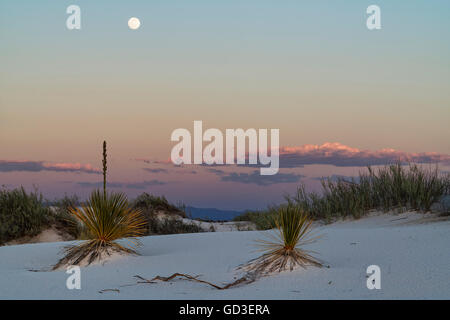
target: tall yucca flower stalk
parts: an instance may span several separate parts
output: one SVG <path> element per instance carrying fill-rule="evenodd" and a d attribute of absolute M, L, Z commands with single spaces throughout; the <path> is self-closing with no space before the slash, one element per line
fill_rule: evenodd
<path fill-rule="evenodd" d="M 126 195 L 122 193 L 107 193 L 106 188 L 106 141 L 103 144 L 103 171 L 104 185 L 103 192 L 99 190 L 93 191 L 85 205 L 80 208 L 70 208 L 69 211 L 83 227 L 85 236 L 88 239 L 80 244 L 69 246 L 65 248 L 65 256 L 53 267 L 55 269 L 63 265 L 77 265 L 81 263 L 89 264 L 93 262 L 97 259 L 101 259 L 103 255 L 109 255 L 114 252 L 119 252 L 129 254 L 136 254 L 135 248 L 141 245 L 137 237 L 145 235 L 147 222 L 140 209 L 133 209 L 128 202 Z M 124 243 L 119 243 L 115 241 L 123 238 L 129 242 Z"/>
<path fill-rule="evenodd" d="M 292 271 L 297 266 L 305 268 L 309 265 L 320 267 L 323 265 L 317 259 L 310 255 L 311 251 L 305 250 L 301 246 L 315 242 L 319 236 L 311 237 L 312 225 L 312 221 L 304 211 L 297 207 L 292 205 L 288 205 L 280 208 L 277 215 L 274 220 L 274 225 L 277 230 L 277 235 L 271 235 L 273 240 L 269 241 L 265 240 L 259 240 L 260 245 L 265 253 L 261 256 L 252 260 L 243 267 L 249 271 L 253 271 L 259 274 L 264 274 L 276 271 L 281 272 L 288 268 Z"/>
<path fill-rule="evenodd" d="M 107 166 L 107 156 L 106 141 L 104 141 L 103 144 L 103 158 L 102 162 L 103 166 L 103 190 L 105 198 L 106 198 L 106 184 Z"/>

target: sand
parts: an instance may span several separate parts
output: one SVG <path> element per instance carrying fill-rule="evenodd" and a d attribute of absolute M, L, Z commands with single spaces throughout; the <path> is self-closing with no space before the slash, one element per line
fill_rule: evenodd
<path fill-rule="evenodd" d="M 30 243 L 53 242 L 60 242 L 74 239 L 72 236 L 59 230 L 56 227 L 52 226 L 49 228 L 44 230 L 37 235 L 32 237 L 26 236 L 8 242 L 4 245 L 13 245 Z"/>
<path fill-rule="evenodd" d="M 375 214 L 357 221 L 342 221 L 317 227 L 317 232 L 324 235 L 322 239 L 306 248 L 319 252 L 317 256 L 329 267 L 301 269 L 265 277 L 250 284 L 225 290 L 217 290 L 204 284 L 183 280 L 137 285 L 135 275 L 150 279 L 157 275 L 166 276 L 176 272 L 199 275 L 201 279 L 219 284 L 228 283 L 241 275 L 234 268 L 261 254 L 256 249 L 254 241 L 263 238 L 272 231 L 244 231 L 200 233 L 142 237 L 143 246 L 139 250 L 142 256 L 120 256 L 106 263 L 81 268 L 81 290 L 70 290 L 66 288 L 66 280 L 69 276 L 64 270 L 35 272 L 29 270 L 46 270 L 60 258 L 59 252 L 68 242 L 40 243 L 0 247 L 0 299 L 7 299 L 450 299 L 450 219 L 429 215 L 408 213 L 396 215 L 388 214 L 381 215 Z M 378 265 L 381 270 L 381 290 L 369 290 L 366 285 L 366 270 L 369 265 Z"/>

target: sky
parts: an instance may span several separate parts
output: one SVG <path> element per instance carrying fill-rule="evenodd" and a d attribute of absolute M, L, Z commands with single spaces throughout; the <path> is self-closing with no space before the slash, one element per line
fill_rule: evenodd
<path fill-rule="evenodd" d="M 443 171 L 449 171 L 450 136 L 450 1 L 363 1 L 359 0 L 301 1 L 230 0 L 226 1 L 135 1 L 40 1 L 0 0 L 0 184 L 9 187 L 37 187 L 50 199 L 67 194 L 88 195 L 101 179 L 101 142 L 107 139 L 109 160 L 108 182 L 112 190 L 126 192 L 130 197 L 145 192 L 166 196 L 169 200 L 194 206 L 230 209 L 262 208 L 271 203 L 277 203 L 304 182 L 312 191 L 318 188 L 318 177 L 330 175 L 354 176 L 368 164 L 380 165 L 399 158 L 430 164 L 439 163 Z M 261 177 L 254 167 L 238 166 L 214 167 L 186 165 L 179 168 L 168 162 L 174 142 L 169 139 L 173 130 L 184 127 L 192 132 L 194 120 L 202 120 L 204 128 L 217 128 L 223 131 L 228 128 L 276 128 L 280 130 L 281 168 L 276 176 Z M 81 7 L 81 30 L 68 30 L 66 9 L 71 3 Z M 368 30 L 366 8 L 374 3 L 381 8 L 381 30 Z M 141 28 L 131 31 L 126 23 L 130 17 L 140 18 Z"/>

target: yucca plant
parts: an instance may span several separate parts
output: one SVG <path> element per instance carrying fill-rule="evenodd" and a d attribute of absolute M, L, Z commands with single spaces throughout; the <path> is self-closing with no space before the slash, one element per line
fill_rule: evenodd
<path fill-rule="evenodd" d="M 141 244 L 136 238 L 145 234 L 146 230 L 146 221 L 140 209 L 132 208 L 128 202 L 126 195 L 122 193 L 107 193 L 106 188 L 106 142 L 104 142 L 103 149 L 103 168 L 104 186 L 102 191 L 95 190 L 84 205 L 80 208 L 73 207 L 69 209 L 70 212 L 81 225 L 86 240 L 80 244 L 69 246 L 65 248 L 65 256 L 53 267 L 55 269 L 63 265 L 77 265 L 82 262 L 89 264 L 105 255 L 109 255 L 114 252 L 119 252 L 129 254 L 136 254 L 135 248 Z M 121 244 L 115 241 L 124 238 L 129 242 L 125 244 Z"/>
<path fill-rule="evenodd" d="M 272 235 L 272 240 L 260 240 L 259 243 L 265 253 L 261 256 L 250 261 L 244 267 L 247 271 L 259 274 L 265 274 L 277 271 L 280 272 L 288 268 L 292 271 L 297 266 L 305 268 L 309 265 L 320 267 L 322 266 L 321 262 L 312 256 L 310 251 L 303 249 L 302 246 L 316 241 L 319 236 L 311 237 L 312 225 L 312 221 L 305 212 L 298 207 L 292 205 L 288 205 L 280 208 L 274 221 L 274 225 L 277 230 L 277 235 Z"/>

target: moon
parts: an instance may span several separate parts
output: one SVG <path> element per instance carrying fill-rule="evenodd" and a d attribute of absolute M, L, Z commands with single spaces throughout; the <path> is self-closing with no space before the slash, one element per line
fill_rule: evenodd
<path fill-rule="evenodd" d="M 128 20 L 128 25 L 131 30 L 135 30 L 139 28 L 141 23 L 139 19 L 135 17 L 133 17 Z"/>

